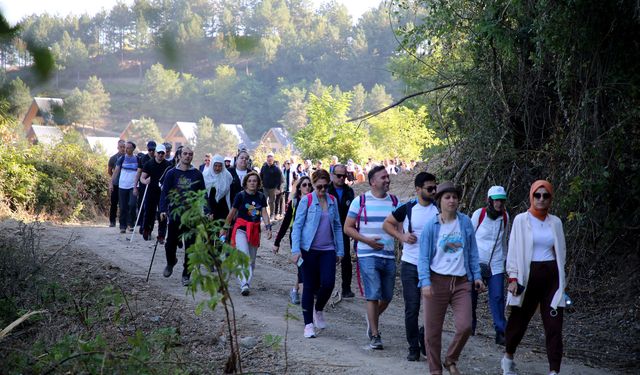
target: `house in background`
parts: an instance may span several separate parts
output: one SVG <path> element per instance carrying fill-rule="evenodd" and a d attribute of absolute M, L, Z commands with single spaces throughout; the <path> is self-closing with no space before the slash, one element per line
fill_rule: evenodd
<path fill-rule="evenodd" d="M 272 127 L 262 136 L 258 147 L 263 147 L 267 150 L 276 153 L 288 147 L 290 147 L 293 151 L 294 147 L 293 142 L 288 133 L 284 128 L 280 127 Z"/>
<path fill-rule="evenodd" d="M 36 145 L 37 144 L 41 144 L 49 146 L 54 146 L 61 142 L 63 138 L 63 133 L 61 129 L 56 126 L 34 125 L 30 125 L 26 137 L 29 143 Z"/>
<path fill-rule="evenodd" d="M 183 145 L 194 145 L 196 140 L 197 134 L 197 124 L 193 122 L 176 122 L 164 138 L 166 142 L 171 143 L 174 151 L 180 146 Z"/>
<path fill-rule="evenodd" d="M 120 135 L 120 139 L 126 140 L 129 139 L 131 131 L 131 127 L 133 126 L 141 120 L 135 119 L 131 119 L 125 128 L 121 133 Z"/>
<path fill-rule="evenodd" d="M 34 97 L 33 100 L 22 121 L 24 133 L 28 136 L 31 133 L 30 128 L 33 124 L 40 125 L 62 125 L 64 122 L 62 109 L 64 104 L 63 99 L 59 98 Z"/>
<path fill-rule="evenodd" d="M 103 154 L 107 156 L 111 156 L 118 152 L 117 146 L 120 139 L 119 137 L 105 137 L 87 136 L 86 139 L 90 147 L 93 152 Z"/>
<path fill-rule="evenodd" d="M 242 125 L 238 124 L 220 124 L 220 127 L 230 132 L 238 141 L 237 148 L 240 149 L 244 148 L 250 151 L 255 149 L 257 145 L 252 142 L 247 134 L 244 129 Z"/>

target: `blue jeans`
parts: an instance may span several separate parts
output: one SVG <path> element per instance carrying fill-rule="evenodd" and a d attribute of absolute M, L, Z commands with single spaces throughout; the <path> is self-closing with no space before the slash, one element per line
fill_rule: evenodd
<path fill-rule="evenodd" d="M 395 274 L 396 268 L 395 259 L 390 259 L 374 256 L 359 257 L 358 260 L 364 288 L 364 292 L 366 300 L 371 301 L 376 301 L 381 300 L 387 302 L 392 300 L 395 281 Z"/>
<path fill-rule="evenodd" d="M 302 250 L 301 255 L 303 259 L 302 269 L 303 287 L 303 291 L 301 303 L 305 325 L 313 322 L 313 315 L 314 309 L 319 312 L 323 310 L 330 297 L 335 285 L 336 261 L 336 251 L 314 250 L 306 251 Z M 316 298 L 314 307 L 314 294 Z"/>
<path fill-rule="evenodd" d="M 419 349 L 419 322 L 418 324 L 421 299 L 421 290 L 418 286 L 419 279 L 418 276 L 417 266 L 407 262 L 403 261 L 401 263 L 401 279 L 403 290 L 403 296 L 405 304 L 405 328 L 407 341 L 409 345 L 409 349 L 417 352 Z"/>
<path fill-rule="evenodd" d="M 137 200 L 133 193 L 133 188 L 129 189 L 125 189 L 119 188 L 119 204 L 120 208 L 119 225 L 121 230 L 127 229 L 127 226 L 133 228 L 136 217 L 136 206 Z"/>
<path fill-rule="evenodd" d="M 504 281 L 505 275 L 502 273 L 493 275 L 490 278 L 482 280 L 488 285 L 488 301 L 493 320 L 495 332 L 504 334 L 506 327 L 506 320 L 504 312 L 505 308 L 505 292 Z M 477 323 L 476 312 L 478 298 L 478 294 L 473 287 L 472 290 L 472 329 L 474 333 L 475 331 Z"/>

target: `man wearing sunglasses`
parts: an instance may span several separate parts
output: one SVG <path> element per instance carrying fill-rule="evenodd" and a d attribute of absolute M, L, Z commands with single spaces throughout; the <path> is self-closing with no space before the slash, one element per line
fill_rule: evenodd
<path fill-rule="evenodd" d="M 421 298 L 421 290 L 418 286 L 419 281 L 417 268 L 421 234 L 426 223 L 437 215 L 438 210 L 434 202 L 434 198 L 436 191 L 436 177 L 428 172 L 421 172 L 416 175 L 414 182 L 416 197 L 399 207 L 387 216 L 383 225 L 385 231 L 402 243 L 401 272 L 401 280 L 403 288 L 403 296 L 405 304 L 405 330 L 409 348 L 407 360 L 412 361 L 418 361 L 421 350 L 425 355 L 424 344 L 424 334 L 420 335 L 420 331 L 418 322 Z"/>
<path fill-rule="evenodd" d="M 337 200 L 340 220 L 343 227 L 349 210 L 349 207 L 355 196 L 354 190 L 346 184 L 347 170 L 343 164 L 334 164 L 331 176 L 331 183 L 329 187 L 328 193 L 334 196 Z M 342 287 L 342 298 L 352 298 L 355 296 L 351 289 L 352 275 L 352 261 L 350 253 L 350 244 L 348 235 L 343 235 L 344 255 L 341 261 Z"/>

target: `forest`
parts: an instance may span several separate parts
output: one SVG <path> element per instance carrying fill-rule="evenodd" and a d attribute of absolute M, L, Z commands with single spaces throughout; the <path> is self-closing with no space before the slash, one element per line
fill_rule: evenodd
<path fill-rule="evenodd" d="M 65 121 L 121 130 L 131 118 L 148 118 L 162 125 L 184 120 L 205 123 L 241 123 L 254 138 L 272 126 L 284 126 L 294 138 L 303 156 L 321 159 L 332 155 L 361 161 L 369 154 L 382 158 L 395 152 L 427 161 L 441 180 L 451 179 L 463 187 L 463 209 L 469 212 L 483 204 L 488 186 L 503 185 L 509 193 L 510 213 L 524 212 L 530 202 L 526 199 L 531 182 L 541 178 L 551 182 L 556 192 L 552 211 L 563 220 L 567 241 L 569 291 L 580 306 L 584 326 L 576 328 L 582 336 L 590 325 L 601 327 L 594 342 L 610 343 L 626 355 L 609 353 L 608 360 L 628 367 L 640 360 L 638 320 L 640 316 L 640 125 L 640 5 L 634 0 L 531 1 L 391 0 L 366 13 L 354 23 L 343 5 L 330 1 L 316 10 L 305 0 L 242 0 L 152 1 L 138 0 L 131 6 L 120 4 L 93 17 L 35 15 L 25 18 L 16 30 L 6 25 L 0 48 L 3 123 L 15 123 L 34 95 L 78 98 L 82 108 L 94 108 L 90 114 L 67 109 Z M 18 190 L 12 181 L 27 181 L 29 177 L 0 170 L 0 198 L 6 202 L 24 202 L 25 193 L 33 202 L 37 194 Z M 14 139 L 3 130 L 0 162 L 25 164 L 42 172 L 43 166 L 10 148 Z M 617 338 L 609 330 L 614 328 L 629 335 Z"/>

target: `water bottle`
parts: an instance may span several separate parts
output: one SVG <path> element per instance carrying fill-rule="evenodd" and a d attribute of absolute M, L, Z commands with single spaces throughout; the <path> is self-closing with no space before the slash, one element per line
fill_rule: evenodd
<path fill-rule="evenodd" d="M 571 299 L 567 293 L 564 293 L 564 298 L 566 307 L 570 307 L 574 304 L 573 303 Z"/>
<path fill-rule="evenodd" d="M 226 237 L 225 235 L 221 235 L 219 238 L 219 239 L 221 242 L 225 242 L 226 238 Z"/>

